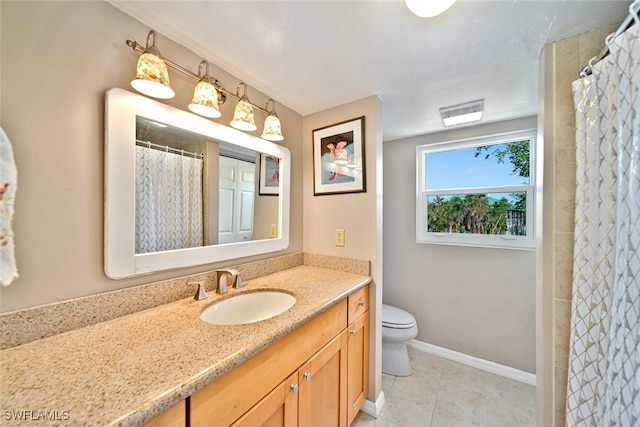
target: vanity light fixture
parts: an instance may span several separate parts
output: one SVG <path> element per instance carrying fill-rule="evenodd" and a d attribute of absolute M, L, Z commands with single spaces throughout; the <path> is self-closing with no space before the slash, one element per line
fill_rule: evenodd
<path fill-rule="evenodd" d="M 156 98 L 167 99 L 175 96 L 175 92 L 170 88 L 167 66 L 197 80 L 192 100 L 188 107 L 194 113 L 210 118 L 218 118 L 222 116 L 219 107 L 230 97 L 238 100 L 234 110 L 234 115 L 230 125 L 237 129 L 250 132 L 256 130 L 254 115 L 254 109 L 261 111 L 267 115 L 261 137 L 266 140 L 273 141 L 280 141 L 284 139 L 282 134 L 280 121 L 275 111 L 275 103 L 274 99 L 268 99 L 264 108 L 250 102 L 246 94 L 247 88 L 244 82 L 239 83 L 235 94 L 228 92 L 219 81 L 208 75 L 208 64 L 205 60 L 199 64 L 198 75 L 191 71 L 161 56 L 155 44 L 155 33 L 152 29 L 148 35 L 146 48 L 135 41 L 127 40 L 126 44 L 135 51 L 143 53 L 139 59 L 136 79 L 131 82 L 132 86 L 141 93 Z M 240 87 L 244 89 L 240 96 Z"/>
<path fill-rule="evenodd" d="M 146 47 L 138 60 L 137 64 L 136 77 L 131 83 L 132 87 L 142 93 L 156 98 L 169 99 L 174 97 L 175 93 L 170 86 L 168 71 L 166 64 L 155 44 L 155 33 L 152 29 L 148 34 L 147 38 Z"/>
<path fill-rule="evenodd" d="M 410 11 L 419 17 L 426 17 L 428 18 L 436 16 L 442 13 L 452 6 L 456 0 L 405 0 L 406 5 Z"/>
<path fill-rule="evenodd" d="M 271 141 L 281 141 L 284 139 L 282 135 L 281 128 L 281 124 L 275 110 L 275 101 L 272 99 L 268 99 L 265 104 L 265 109 L 269 112 L 265 120 L 263 130 L 261 137 L 264 139 Z M 269 109 L 269 104 L 270 102 L 273 108 Z"/>
<path fill-rule="evenodd" d="M 216 82 L 208 74 L 208 64 L 206 61 L 202 61 L 199 66 L 198 76 L 202 76 L 199 81 L 195 86 L 192 101 L 188 106 L 191 111 L 202 116 L 212 118 L 218 118 L 222 116 L 222 114 L 219 110 L 218 101 L 218 91 L 215 86 Z"/>
<path fill-rule="evenodd" d="M 449 127 L 482 120 L 484 105 L 484 99 L 477 100 L 451 106 L 440 108 L 440 112 L 443 123 L 445 127 Z"/>
<path fill-rule="evenodd" d="M 253 131 L 257 129 L 254 118 L 254 114 L 253 107 L 246 94 L 246 86 L 244 82 L 240 82 L 237 87 L 236 94 L 239 97 L 240 86 L 243 88 L 243 93 L 236 104 L 233 118 L 230 124 L 234 128 L 245 131 Z"/>

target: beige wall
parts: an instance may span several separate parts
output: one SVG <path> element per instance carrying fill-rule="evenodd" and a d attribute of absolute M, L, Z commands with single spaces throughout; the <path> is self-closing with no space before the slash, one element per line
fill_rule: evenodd
<path fill-rule="evenodd" d="M 211 269 L 230 262 L 222 262 L 116 281 L 106 277 L 103 270 L 103 209 L 104 91 L 112 86 L 129 89 L 138 56 L 124 43 L 128 38 L 145 44 L 149 28 L 105 2 L 23 2 L 1 1 L 1 126 L 12 141 L 19 174 L 14 223 L 17 259 L 20 276 L 10 287 L 0 289 L 0 311 L 5 311 L 117 289 Z M 289 248 L 282 252 L 244 259 L 249 260 L 302 251 L 302 117 L 278 102 L 278 112 L 282 122 L 285 142 L 292 154 L 291 235 Z M 164 56 L 196 72 L 202 58 L 158 33 L 157 45 Z M 166 102 L 185 111 L 196 81 L 170 69 L 171 82 L 177 97 Z M 231 91 L 239 81 L 213 65 L 209 71 Z M 268 97 L 249 86 L 249 96 L 254 103 L 262 106 Z M 224 105 L 222 123 L 230 121 L 233 104 L 232 99 Z M 257 120 L 263 120 L 261 113 L 257 113 Z"/>
<path fill-rule="evenodd" d="M 535 251 L 423 244 L 416 243 L 416 146 L 533 128 L 537 127 L 536 116 L 512 121 L 482 125 L 388 142 L 384 143 L 384 284 L 383 302 L 402 308 L 413 314 L 418 324 L 418 340 L 535 374 Z"/>
<path fill-rule="evenodd" d="M 575 156 L 575 116 L 571 86 L 583 66 L 604 48 L 604 38 L 617 28 L 608 27 L 545 46 L 542 56 L 542 70 L 545 162 L 544 213 L 543 287 L 541 291 L 542 304 L 541 313 L 541 360 L 543 364 L 539 397 L 543 398 L 542 412 L 539 412 L 539 425 L 564 427 L 569 343 L 572 283 L 576 161 Z"/>
<path fill-rule="evenodd" d="M 382 281 L 382 134 L 381 101 L 375 96 L 369 97 L 304 117 L 302 145 L 304 153 L 303 185 L 304 251 L 308 252 L 370 260 L 373 282 L 370 292 L 371 316 L 370 338 L 370 384 L 368 400 L 375 401 L 381 391 L 381 333 L 378 316 L 381 309 Z M 314 196 L 313 173 L 313 130 L 355 118 L 365 115 L 365 132 L 366 192 L 346 194 Z M 334 231 L 337 227 L 345 230 L 345 247 L 334 247 Z"/>

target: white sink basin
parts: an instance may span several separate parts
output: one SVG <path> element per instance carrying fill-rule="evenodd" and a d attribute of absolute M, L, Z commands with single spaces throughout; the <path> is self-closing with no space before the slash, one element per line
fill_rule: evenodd
<path fill-rule="evenodd" d="M 257 291 L 237 295 L 224 299 L 209 306 L 202 311 L 200 315 L 200 319 L 211 324 L 224 325 L 232 325 L 252 323 L 267 319 L 277 315 L 287 310 L 295 304 L 296 298 L 288 293 L 277 291 Z"/>

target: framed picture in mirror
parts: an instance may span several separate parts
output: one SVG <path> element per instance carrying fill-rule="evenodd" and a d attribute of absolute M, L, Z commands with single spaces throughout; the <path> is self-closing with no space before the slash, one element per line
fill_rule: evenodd
<path fill-rule="evenodd" d="M 260 164 L 259 187 L 259 195 L 279 195 L 280 178 L 279 173 L 281 160 L 280 158 L 261 153 L 260 156 Z"/>

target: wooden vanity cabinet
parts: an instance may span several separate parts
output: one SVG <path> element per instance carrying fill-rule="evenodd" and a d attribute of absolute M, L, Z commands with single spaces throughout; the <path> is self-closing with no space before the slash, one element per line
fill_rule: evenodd
<path fill-rule="evenodd" d="M 348 302 L 349 311 L 348 316 L 349 325 L 347 329 L 348 334 L 347 349 L 347 425 L 351 424 L 365 401 L 368 391 L 369 351 L 369 309 L 368 286 L 357 291 L 349 297 Z"/>
<path fill-rule="evenodd" d="M 368 371 L 368 286 L 359 290 L 245 362 L 190 396 L 190 427 L 219 426 L 248 427 L 287 427 L 291 426 L 318 427 L 346 427 L 352 422 L 363 403 L 367 393 Z"/>
<path fill-rule="evenodd" d="M 252 408 L 308 360 L 327 343 L 344 330 L 347 324 L 347 301 L 343 300 L 320 314 L 310 321 L 292 332 L 211 383 L 190 396 L 190 427 L 229 426 Z"/>
<path fill-rule="evenodd" d="M 183 400 L 173 406 L 144 424 L 143 427 L 184 427 L 186 422 L 186 407 L 185 400 Z"/>

